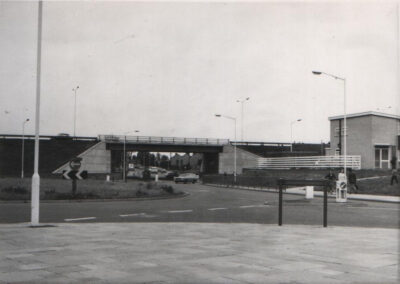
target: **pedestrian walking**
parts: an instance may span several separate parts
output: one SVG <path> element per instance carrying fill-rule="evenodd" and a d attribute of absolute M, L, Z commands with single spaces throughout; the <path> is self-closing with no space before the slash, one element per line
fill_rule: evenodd
<path fill-rule="evenodd" d="M 325 180 L 326 179 L 330 181 L 329 186 L 329 192 L 332 193 L 334 191 L 335 187 L 335 183 L 337 179 L 335 174 L 333 173 L 331 169 L 330 169 L 328 174 L 325 176 Z"/>
<path fill-rule="evenodd" d="M 392 171 L 391 181 L 390 183 L 392 186 L 395 180 L 397 185 L 398 183 L 398 173 L 397 169 L 393 168 Z"/>
<path fill-rule="evenodd" d="M 391 167 L 392 169 L 396 169 L 397 167 L 397 157 L 396 156 L 392 156 L 392 158 L 390 162 L 391 163 Z"/>
<path fill-rule="evenodd" d="M 357 193 L 358 189 L 359 189 L 357 185 L 357 178 L 355 174 L 350 167 L 348 170 L 348 179 L 349 189 L 349 193 Z"/>

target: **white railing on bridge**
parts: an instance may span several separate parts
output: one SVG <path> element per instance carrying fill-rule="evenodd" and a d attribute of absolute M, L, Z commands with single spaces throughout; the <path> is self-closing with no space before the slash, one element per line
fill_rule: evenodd
<path fill-rule="evenodd" d="M 301 168 L 340 168 L 344 167 L 344 156 L 335 155 L 337 156 L 315 156 L 293 157 L 266 158 L 258 158 L 258 164 L 257 168 L 262 169 L 278 169 Z M 346 168 L 361 169 L 361 156 L 357 155 L 347 155 L 346 158 Z"/>
<path fill-rule="evenodd" d="M 199 138 L 192 138 L 170 137 L 143 136 L 135 136 L 113 135 L 99 135 L 99 139 L 104 142 L 111 143 L 124 143 L 125 140 L 127 144 L 128 143 L 133 143 L 166 144 L 177 144 L 200 145 L 225 145 L 229 144 L 229 139 L 221 139 Z"/>

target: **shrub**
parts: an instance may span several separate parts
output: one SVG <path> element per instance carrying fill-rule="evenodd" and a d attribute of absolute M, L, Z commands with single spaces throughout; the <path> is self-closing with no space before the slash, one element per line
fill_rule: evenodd
<path fill-rule="evenodd" d="M 170 194 L 173 194 L 174 192 L 174 190 L 172 186 L 168 185 L 164 185 L 160 188 L 166 192 Z"/>
<path fill-rule="evenodd" d="M 44 191 L 45 195 L 50 195 L 55 194 L 55 190 L 56 189 L 52 188 L 48 190 L 46 190 Z"/>
<path fill-rule="evenodd" d="M 2 192 L 16 194 L 27 194 L 28 192 L 26 188 L 19 186 L 9 186 L 11 187 L 6 187 L 2 189 Z"/>
<path fill-rule="evenodd" d="M 78 199 L 93 199 L 100 198 L 99 196 L 91 192 L 81 193 L 77 193 L 74 195 L 71 193 L 63 193 L 49 192 L 45 192 L 46 196 L 44 197 L 47 199 L 61 200 Z"/>
<path fill-rule="evenodd" d="M 137 189 L 136 196 L 139 197 L 146 196 L 149 194 L 147 192 L 143 191 L 140 189 L 138 191 Z"/>

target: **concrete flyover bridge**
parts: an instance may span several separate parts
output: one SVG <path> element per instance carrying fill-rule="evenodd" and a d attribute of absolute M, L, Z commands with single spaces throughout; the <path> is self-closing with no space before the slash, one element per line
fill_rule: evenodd
<path fill-rule="evenodd" d="M 192 138 L 149 136 L 102 135 L 96 139 L 97 143 L 77 156 L 82 158 L 82 165 L 81 170 L 85 170 L 90 174 L 105 174 L 122 173 L 124 157 L 124 153 L 140 152 L 143 153 L 168 153 L 173 154 L 177 153 L 196 154 L 201 164 L 197 169 L 206 174 L 213 174 L 222 173 L 233 174 L 234 170 L 234 147 L 236 147 L 236 162 L 237 160 L 236 173 L 241 174 L 244 168 L 257 168 L 258 164 L 259 158 L 266 157 L 301 155 L 323 155 L 323 150 L 325 145 L 317 144 L 299 144 L 263 142 L 243 142 L 231 141 L 227 139 Z M 52 173 L 59 174 L 68 169 L 68 163 L 65 163 Z M 174 159 L 170 156 L 170 162 Z"/>
<path fill-rule="evenodd" d="M 121 167 L 120 162 L 123 158 L 124 152 L 153 152 L 176 153 L 188 153 L 201 154 L 202 158 L 201 171 L 205 173 L 218 173 L 219 153 L 223 152 L 224 146 L 231 144 L 228 139 L 193 138 L 171 137 L 145 136 L 104 135 L 100 135 L 99 139 L 106 144 L 106 150 L 110 151 L 111 155 L 111 170 L 115 172 L 115 170 Z"/>
<path fill-rule="evenodd" d="M 201 171 L 204 173 L 218 173 L 219 169 L 219 155 L 223 153 L 225 148 L 230 146 L 231 142 L 227 139 L 193 138 L 169 137 L 139 136 L 111 135 L 99 135 L 98 143 L 77 156 L 82 158 L 82 164 L 81 169 L 88 171 L 89 174 L 108 174 L 121 172 L 123 168 L 124 153 L 133 152 L 187 153 L 201 154 Z M 55 174 L 59 174 L 68 169 L 68 162 L 54 171 Z"/>

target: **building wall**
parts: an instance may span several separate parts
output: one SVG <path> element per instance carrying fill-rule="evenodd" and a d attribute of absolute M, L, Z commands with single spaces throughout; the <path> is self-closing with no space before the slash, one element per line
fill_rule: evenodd
<path fill-rule="evenodd" d="M 371 142 L 372 132 L 372 120 L 373 116 L 366 116 L 362 117 L 357 117 L 351 118 L 347 120 L 347 155 L 361 155 L 361 168 L 374 168 L 374 157 L 371 153 L 373 146 Z"/>
<path fill-rule="evenodd" d="M 82 158 L 80 170 L 84 170 L 91 174 L 107 174 L 111 173 L 111 151 L 106 149 L 106 142 L 100 142 L 79 155 L 78 157 Z M 52 173 L 61 173 L 65 170 L 69 169 L 69 162 L 60 167 Z"/>
<path fill-rule="evenodd" d="M 374 116 L 372 120 L 372 130 L 373 128 L 372 143 L 373 145 L 378 144 L 388 144 L 392 146 L 396 146 L 397 145 L 396 136 L 398 129 L 398 125 L 399 121 L 394 119 L 384 117 L 380 117 Z"/>
<path fill-rule="evenodd" d="M 397 146 L 396 136 L 398 129 L 399 120 L 392 118 L 373 115 L 368 115 L 364 116 L 347 118 L 347 155 L 361 155 L 361 167 L 364 169 L 371 169 L 375 168 L 375 144 L 382 144 L 392 146 Z M 330 155 L 335 155 L 335 151 L 338 147 L 339 139 L 338 133 L 334 130 L 339 127 L 339 120 L 331 120 L 331 127 L 330 131 L 331 143 L 331 147 L 327 154 Z M 342 151 L 343 149 L 343 135 L 342 131 Z M 343 119 L 341 119 L 342 127 L 343 129 Z"/>
<path fill-rule="evenodd" d="M 241 174 L 243 172 L 243 168 L 253 168 L 257 167 L 257 159 L 261 157 L 259 156 L 239 148 L 236 148 L 236 166 L 237 174 Z M 228 145 L 223 147 L 223 152 L 219 154 L 219 173 L 221 174 L 225 173 L 230 174 L 234 174 L 234 146 Z"/>

